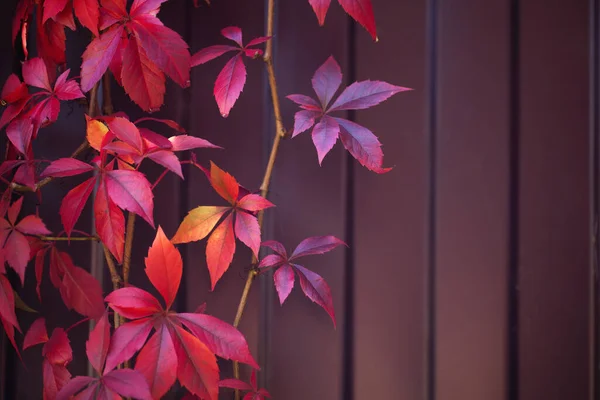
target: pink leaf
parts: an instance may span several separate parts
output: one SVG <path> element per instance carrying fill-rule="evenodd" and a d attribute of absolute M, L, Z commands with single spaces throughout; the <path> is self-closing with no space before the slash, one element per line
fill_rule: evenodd
<path fill-rule="evenodd" d="M 323 26 L 325 21 L 325 19 L 331 0 L 309 0 L 309 2 L 313 9 L 317 17 L 319 24 L 319 25 Z"/>
<path fill-rule="evenodd" d="M 16 225 L 16 229 L 20 232 L 24 234 L 33 235 L 47 235 L 51 233 L 46 227 L 41 218 L 34 215 L 29 215 L 24 218 Z"/>
<path fill-rule="evenodd" d="M 284 246 L 279 242 L 270 240 L 271 241 L 265 241 L 260 245 L 265 246 L 270 248 L 278 254 L 287 259 L 287 252 Z"/>
<path fill-rule="evenodd" d="M 321 165 L 324 158 L 333 147 L 337 141 L 340 129 L 340 127 L 336 120 L 328 116 L 324 116 L 319 123 L 316 124 L 312 132 L 312 139 L 318 154 L 319 164 Z"/>
<path fill-rule="evenodd" d="M 54 92 L 56 96 L 59 100 L 66 101 L 73 100 L 85 97 L 76 81 L 72 79 L 71 80 L 67 80 L 70 70 L 66 69 L 57 79 L 55 85 Z"/>
<path fill-rule="evenodd" d="M 207 242 L 206 255 L 207 264 L 211 279 L 211 290 L 214 290 L 215 285 L 229 267 L 233 258 L 235 251 L 235 241 L 233 221 L 233 214 L 229 214 L 225 219 L 214 231 L 209 238 Z"/>
<path fill-rule="evenodd" d="M 113 310 L 126 318 L 135 319 L 147 317 L 152 315 L 161 311 L 162 307 L 156 298 L 146 291 L 132 286 L 127 287 L 115 290 L 108 295 L 105 300 Z"/>
<path fill-rule="evenodd" d="M 93 166 L 73 158 L 62 158 L 52 162 L 44 171 L 41 176 L 44 177 L 65 177 L 72 176 L 88 172 L 93 171 Z"/>
<path fill-rule="evenodd" d="M 273 37 L 258 37 L 251 40 L 246 46 L 246 48 L 252 46 L 258 45 L 266 42 L 272 38 Z"/>
<path fill-rule="evenodd" d="M 338 0 L 340 4 L 348 14 L 363 26 L 367 30 L 374 40 L 378 40 L 376 30 L 374 15 L 372 7 L 371 0 Z"/>
<path fill-rule="evenodd" d="M 374 106 L 384 101 L 399 92 L 412 90 L 411 89 L 392 85 L 386 82 L 380 81 L 368 81 L 356 82 L 346 88 L 334 102 L 329 111 L 354 110 L 366 109 Z"/>
<path fill-rule="evenodd" d="M 106 186 L 102 180 L 101 181 L 97 191 L 94 204 L 94 213 L 96 230 L 101 240 L 115 257 L 118 263 L 121 263 L 123 259 L 124 241 L 125 221 L 123 214 L 119 208 L 108 196 Z"/>
<path fill-rule="evenodd" d="M 13 103 L 18 101 L 28 96 L 28 90 L 26 84 L 22 82 L 17 75 L 13 73 L 7 79 L 3 87 L 0 97 L 4 102 L 9 103 Z"/>
<path fill-rule="evenodd" d="M 320 101 L 323 109 L 325 109 L 337 91 L 342 81 L 342 75 L 340 67 L 334 58 L 331 55 L 322 66 L 317 69 L 312 79 L 312 86 Z"/>
<path fill-rule="evenodd" d="M 36 345 L 47 342 L 49 340 L 44 318 L 39 318 L 33 322 L 26 334 L 24 338 L 23 346 L 23 350 Z"/>
<path fill-rule="evenodd" d="M 119 139 L 128 144 L 138 151 L 141 155 L 144 149 L 143 145 L 143 141 L 139 129 L 131 122 L 127 119 L 122 117 L 113 117 L 106 121 L 108 127 L 113 134 Z"/>
<path fill-rule="evenodd" d="M 149 250 L 148 255 L 145 259 L 145 272 L 151 282 L 165 300 L 167 310 L 170 307 L 175 299 L 181 280 L 183 268 L 183 264 L 181 256 L 179 252 L 166 236 L 159 225 L 155 239 Z"/>
<path fill-rule="evenodd" d="M 66 332 L 61 328 L 55 328 L 53 331 L 51 336 L 42 349 L 42 355 L 52 364 L 63 365 L 63 366 L 71 362 L 73 358 L 72 349 Z"/>
<path fill-rule="evenodd" d="M 61 399 L 57 396 L 59 391 L 71 382 L 71 375 L 65 366 L 60 364 L 53 364 L 48 361 L 48 359 L 44 359 L 42 363 L 43 389 L 43 393 L 44 399 Z"/>
<path fill-rule="evenodd" d="M 301 106 L 304 110 L 316 111 L 320 113 L 322 111 L 322 107 L 317 101 L 310 97 L 305 95 L 297 94 L 293 94 L 285 97 Z"/>
<path fill-rule="evenodd" d="M 258 365 L 252 356 L 245 338 L 240 331 L 227 323 L 209 315 L 194 313 L 181 313 L 176 316 L 188 329 L 214 353 L 223 358 L 242 362 L 252 366 L 254 368 L 259 369 Z"/>
<path fill-rule="evenodd" d="M 219 107 L 220 112 L 223 117 L 227 117 L 242 91 L 246 81 L 246 68 L 240 55 L 237 55 L 230 60 L 229 60 L 218 76 L 215 82 L 214 93 L 215 98 Z"/>
<path fill-rule="evenodd" d="M 118 25 L 104 32 L 90 43 L 83 55 L 83 62 L 81 68 L 81 88 L 84 92 L 88 92 L 100 79 L 110 64 L 119 46 L 124 30 L 124 25 Z"/>
<path fill-rule="evenodd" d="M 8 125 L 6 132 L 7 136 L 10 141 L 21 154 L 27 154 L 34 131 L 34 127 L 30 119 L 22 118 L 24 119 L 17 119 Z"/>
<path fill-rule="evenodd" d="M 243 243 L 251 249 L 256 258 L 258 256 L 258 252 L 260 248 L 261 238 L 261 231 L 256 217 L 242 211 L 236 212 L 235 227 L 235 234 Z"/>
<path fill-rule="evenodd" d="M 226 38 L 231 40 L 235 42 L 241 47 L 243 47 L 242 36 L 242 30 L 238 27 L 233 26 L 229 27 L 226 27 L 221 30 L 221 34 Z"/>
<path fill-rule="evenodd" d="M 28 85 L 43 89 L 51 93 L 52 89 L 49 80 L 46 65 L 42 59 L 43 58 L 34 58 L 24 62 L 22 70 L 24 80 Z"/>
<path fill-rule="evenodd" d="M 183 179 L 184 179 L 182 171 L 181 164 L 177 156 L 170 151 L 165 150 L 161 150 L 152 153 L 148 155 L 148 158 L 168 169 L 176 174 Z"/>
<path fill-rule="evenodd" d="M 8 237 L 4 247 L 7 251 L 5 255 L 7 263 L 17 272 L 21 280 L 24 284 L 25 272 L 30 255 L 30 250 L 29 243 L 25 237 L 20 233 L 14 230 Z"/>
<path fill-rule="evenodd" d="M 131 359 L 135 353 L 143 347 L 152 329 L 152 322 L 149 318 L 145 318 L 126 323 L 116 329 L 112 337 L 106 361 L 105 372 L 109 372 L 125 361 Z"/>
<path fill-rule="evenodd" d="M 178 359 L 175 350 L 175 346 L 167 328 L 163 324 L 146 344 L 139 354 L 136 361 L 135 370 L 140 372 L 144 376 L 150 387 L 151 393 L 153 398 L 161 398 L 175 382 L 177 377 Z"/>
<path fill-rule="evenodd" d="M 238 202 L 238 207 L 249 211 L 254 212 L 269 208 L 275 205 L 269 201 L 261 196 L 256 194 L 249 194 L 241 198 Z"/>
<path fill-rule="evenodd" d="M 332 250 L 339 246 L 346 245 L 343 241 L 333 236 L 318 236 L 305 239 L 298 245 L 292 254 L 289 259 L 290 260 L 309 255 L 323 254 Z"/>
<path fill-rule="evenodd" d="M 298 274 L 302 290 L 308 298 L 323 308 L 330 316 L 335 326 L 336 324 L 332 298 L 329 286 L 321 276 L 299 265 L 293 264 Z"/>
<path fill-rule="evenodd" d="M 231 51 L 239 51 L 240 49 L 236 47 L 227 45 L 214 45 L 200 50 L 191 57 L 191 67 L 194 67 L 203 64 Z"/>
<path fill-rule="evenodd" d="M 194 149 L 199 148 L 216 148 L 221 149 L 221 147 L 213 144 L 206 140 L 197 137 L 186 135 L 179 135 L 168 138 L 172 145 L 172 151 L 182 151 Z"/>
<path fill-rule="evenodd" d="M 384 173 L 390 171 L 392 168 L 383 168 L 383 152 L 381 149 L 381 144 L 375 135 L 368 129 L 351 121 L 340 118 L 334 118 L 340 126 L 340 137 L 344 146 L 354 158 L 358 160 L 360 164 L 377 173 Z"/>
<path fill-rule="evenodd" d="M 60 391 L 56 397 L 56 400 L 66 400 L 72 398 L 70 397 L 81 391 L 85 388 L 91 383 L 95 381 L 95 379 L 91 377 L 83 376 L 77 376 L 70 380 Z M 91 399 L 91 397 L 76 396 L 78 399 L 81 398 L 81 400 Z"/>
<path fill-rule="evenodd" d="M 86 343 L 86 352 L 89 362 L 97 372 L 101 374 L 102 372 L 108 351 L 110 342 L 110 325 L 106 311 L 96 324 L 96 325 L 89 335 L 89 339 Z"/>
<path fill-rule="evenodd" d="M 294 129 L 292 135 L 294 137 L 303 132 L 311 128 L 315 123 L 316 118 L 320 116 L 319 112 L 307 110 L 302 110 L 295 113 L 294 120 Z"/>
<path fill-rule="evenodd" d="M 270 254 L 266 256 L 260 261 L 260 262 L 258 266 L 260 268 L 267 268 L 277 266 L 282 263 L 286 261 L 286 258 L 285 258 L 278 254 Z"/>
<path fill-rule="evenodd" d="M 145 377 L 140 372 L 129 369 L 121 369 L 119 370 L 114 370 L 103 376 L 102 381 L 107 388 L 124 397 L 146 400 L 153 399 Z"/>
<path fill-rule="evenodd" d="M 61 220 L 67 236 L 69 237 L 89 197 L 93 191 L 96 182 L 96 178 L 91 178 L 69 191 L 62 201 L 59 212 L 61 217 Z"/>
<path fill-rule="evenodd" d="M 149 223 L 154 228 L 153 213 L 153 195 L 150 184 L 143 173 L 136 171 L 120 170 L 106 171 L 105 178 L 108 195 L 120 208 L 133 212 L 139 215 Z"/>
<path fill-rule="evenodd" d="M 289 264 L 285 264 L 276 270 L 273 276 L 276 289 L 280 300 L 280 304 L 283 304 L 286 299 L 289 295 L 293 289 L 295 276 L 292 268 Z"/>

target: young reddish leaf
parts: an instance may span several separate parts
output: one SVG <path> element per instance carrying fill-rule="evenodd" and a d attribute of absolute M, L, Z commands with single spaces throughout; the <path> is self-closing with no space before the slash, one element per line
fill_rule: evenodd
<path fill-rule="evenodd" d="M 150 60 L 156 64 L 162 71 L 182 87 L 185 88 L 189 86 L 191 57 L 188 50 L 188 45 L 177 33 L 166 27 L 161 23 L 159 19 L 149 14 L 142 14 L 134 16 L 130 27 L 135 33 Z"/>
<path fill-rule="evenodd" d="M 145 272 L 153 285 L 161 295 L 165 301 L 168 310 L 175 299 L 181 281 L 183 264 L 180 253 L 168 239 L 165 235 L 161 227 L 159 225 L 155 239 L 149 250 L 148 255 L 145 259 Z"/>
<path fill-rule="evenodd" d="M 294 137 L 303 132 L 309 129 L 315 125 L 315 120 L 321 115 L 315 111 L 305 110 L 301 110 L 295 114 L 294 118 L 295 120 L 294 125 L 294 129 L 292 135 Z"/>
<path fill-rule="evenodd" d="M 104 32 L 90 43 L 82 56 L 83 60 L 81 68 L 81 88 L 84 92 L 88 92 L 100 79 L 108 67 L 119 46 L 124 30 L 124 25 L 118 25 Z"/>
<path fill-rule="evenodd" d="M 73 158 L 62 158 L 52 162 L 44 171 L 41 176 L 46 177 L 50 176 L 53 177 L 65 177 L 72 176 L 80 174 L 87 172 L 93 171 L 93 166 Z"/>
<path fill-rule="evenodd" d="M 105 172 L 106 189 L 111 200 L 115 202 L 120 208 L 130 211 L 140 216 L 145 220 L 154 228 L 153 213 L 153 195 L 150 184 L 144 174 L 137 171 L 117 170 Z"/>
<path fill-rule="evenodd" d="M 175 337 L 178 339 L 175 344 L 176 353 L 179 360 L 177 370 L 177 376 L 182 386 L 186 387 L 190 392 L 200 397 L 209 400 L 218 400 L 218 391 L 219 371 L 215 356 L 207 347 L 204 343 L 177 325 L 171 327 Z"/>
<path fill-rule="evenodd" d="M 223 117 L 227 117 L 231 109 L 237 100 L 243 89 L 246 81 L 246 69 L 242 59 L 241 55 L 236 55 L 230 60 L 229 60 L 216 79 L 214 89 L 214 95 L 219 107 L 220 112 Z"/>
<path fill-rule="evenodd" d="M 225 219 L 214 231 L 208 239 L 206 250 L 206 258 L 211 280 L 211 290 L 214 290 L 216 284 L 232 262 L 236 246 L 234 233 L 233 216 L 231 213 Z"/>
<path fill-rule="evenodd" d="M 329 286 L 321 276 L 299 265 L 294 265 L 294 267 L 298 273 L 301 287 L 306 296 L 325 310 L 330 316 L 335 326 L 336 324 L 332 298 Z"/>
<path fill-rule="evenodd" d="M 331 55 L 322 66 L 317 69 L 312 79 L 312 85 L 315 92 L 321 103 L 322 108 L 325 109 L 337 91 L 342 81 L 342 73 L 339 65 Z"/>
<path fill-rule="evenodd" d="M 68 308 L 73 309 L 83 315 L 96 319 L 100 317 L 104 311 L 102 289 L 98 281 L 90 273 L 83 269 L 75 266 L 71 269 L 65 271 L 60 291 L 64 301 Z"/>
<path fill-rule="evenodd" d="M 123 362 L 130 359 L 133 355 L 143 347 L 152 329 L 152 321 L 148 318 L 138 320 L 129 322 L 117 328 L 112 336 L 106 362 L 105 371 L 111 371 L 118 365 Z"/>
<path fill-rule="evenodd" d="M 128 41 L 128 44 L 123 53 L 123 63 L 121 75 L 122 84 L 125 90 L 132 100 L 144 110 L 150 112 L 154 111 L 160 108 L 164 102 L 165 86 L 165 79 L 164 75 L 153 62 L 149 60 L 145 52 L 139 44 L 137 39 L 133 38 Z"/>
<path fill-rule="evenodd" d="M 47 68 L 42 58 L 34 58 L 24 62 L 22 70 L 24 80 L 28 85 L 47 90 L 49 92 L 53 91 L 49 81 Z"/>
<path fill-rule="evenodd" d="M 340 126 L 340 137 L 344 146 L 360 164 L 377 173 L 385 173 L 391 170 L 391 168 L 382 168 L 383 160 L 383 152 L 381 149 L 381 144 L 375 135 L 369 130 L 351 121 L 340 118 L 335 118 Z"/>
<path fill-rule="evenodd" d="M 10 141 L 15 147 L 19 152 L 25 155 L 29 149 L 31 140 L 34 133 L 34 127 L 32 121 L 29 119 L 17 119 L 10 123 L 7 127 L 6 132 L 7 136 Z"/>
<path fill-rule="evenodd" d="M 161 398 L 175 382 L 177 378 L 178 364 L 178 359 L 173 341 L 166 326 L 162 325 L 145 345 L 138 355 L 135 367 L 135 370 L 140 372 L 146 379 L 150 387 L 151 393 L 153 398 Z"/>
<path fill-rule="evenodd" d="M 258 365 L 252 356 L 245 338 L 237 329 L 227 323 L 209 315 L 196 313 L 181 313 L 176 315 L 178 319 L 185 326 L 203 343 L 210 349 L 210 351 L 223 358 L 237 361 L 248 364 L 254 368 L 259 369 Z"/>
<path fill-rule="evenodd" d="M 317 17 L 319 24 L 319 25 L 323 26 L 325 21 L 325 19 L 331 0 L 309 0 L 309 2 L 313 9 Z"/>
<path fill-rule="evenodd" d="M 378 41 L 374 16 L 371 0 L 338 0 L 340 4 L 346 12 L 366 29 L 374 40 Z"/>
<path fill-rule="evenodd" d="M 233 205 L 237 201 L 239 194 L 239 184 L 235 178 L 231 175 L 218 167 L 211 161 L 210 177 L 210 181 L 212 186 L 218 194 L 226 200 Z"/>
<path fill-rule="evenodd" d="M 129 369 L 113 370 L 102 377 L 102 382 L 107 388 L 120 395 L 127 398 L 131 398 L 148 400 L 153 399 L 144 376 L 140 372 Z"/>
<path fill-rule="evenodd" d="M 160 303 L 151 294 L 144 290 L 131 286 L 115 290 L 108 295 L 105 300 L 115 311 L 127 318 L 132 319 L 145 318 L 161 311 Z"/>
<path fill-rule="evenodd" d="M 222 217 L 231 207 L 200 206 L 190 211 L 184 219 L 175 235 L 171 241 L 175 244 L 186 243 L 203 239 L 210 233 Z"/>
<path fill-rule="evenodd" d="M 321 165 L 324 158 L 327 154 L 334 146 L 338 138 L 340 127 L 334 118 L 324 116 L 319 123 L 316 124 L 312 132 L 312 139 L 316 149 L 317 149 L 319 164 Z"/>
<path fill-rule="evenodd" d="M 261 238 L 261 231 L 256 217 L 244 212 L 236 212 L 235 227 L 235 234 L 240 241 L 241 241 L 252 250 L 253 254 L 258 258 L 258 252 L 260 248 Z"/>
<path fill-rule="evenodd" d="M 276 270 L 273 276 L 276 289 L 279 297 L 280 303 L 282 305 L 292 291 L 294 284 L 295 277 L 294 275 L 293 268 L 287 263 L 282 266 Z"/>
<path fill-rule="evenodd" d="M 144 150 L 143 141 L 139 129 L 131 122 L 127 119 L 122 117 L 113 117 L 106 121 L 109 129 L 117 138 L 128 144 L 138 151 L 141 154 Z"/>
<path fill-rule="evenodd" d="M 221 149 L 222 147 L 215 145 L 206 140 L 197 137 L 186 135 L 180 135 L 174 136 L 168 139 L 172 146 L 171 151 L 182 151 L 194 149 L 199 148 L 214 148 Z"/>
<path fill-rule="evenodd" d="M 34 321 L 25 335 L 23 345 L 23 351 L 30 347 L 34 346 L 38 344 L 45 343 L 49 340 L 44 318 L 39 318 Z"/>
<path fill-rule="evenodd" d="M 345 110 L 357 110 L 370 108 L 386 100 L 395 94 L 404 91 L 409 91 L 412 89 L 392 85 L 386 82 L 378 81 L 372 81 L 368 80 L 366 81 L 356 82 L 347 87 L 339 96 L 331 107 L 329 112 Z"/>
<path fill-rule="evenodd" d="M 239 48 L 233 46 L 225 45 L 214 45 L 200 50 L 191 57 L 191 67 L 194 67 L 203 64 L 231 51 L 239 51 Z"/>
<path fill-rule="evenodd" d="M 8 280 L 5 276 L 0 274 L 0 318 L 6 321 L 13 326 L 20 330 L 18 322 L 16 316 L 14 307 L 14 297 L 13 290 Z"/>
<path fill-rule="evenodd" d="M 99 11 L 98 0 L 74 0 L 73 3 L 75 13 L 78 19 L 82 25 L 91 31 L 96 38 L 100 35 L 98 29 L 100 13 Z"/>
<path fill-rule="evenodd" d="M 59 212 L 60 214 L 62 223 L 66 234 L 69 237 L 86 204 L 88 199 L 93 191 L 96 182 L 96 178 L 91 178 L 69 191 L 62 201 Z"/>
<path fill-rule="evenodd" d="M 88 341 L 86 343 L 86 352 L 89 362 L 98 373 L 102 372 L 108 351 L 110 342 L 110 326 L 107 314 L 106 311 L 98 321 L 90 333 Z"/>
<path fill-rule="evenodd" d="M 124 241 L 125 221 L 123 214 L 119 208 L 108 196 L 106 186 L 101 179 L 96 195 L 94 205 L 95 226 L 101 240 L 115 257 L 118 263 L 121 263 L 123 259 Z"/>
<path fill-rule="evenodd" d="M 231 40 L 235 42 L 241 47 L 243 47 L 242 32 L 240 28 L 238 27 L 233 26 L 229 27 L 226 27 L 221 30 L 221 34 L 226 38 Z"/>
<path fill-rule="evenodd" d="M 67 79 L 70 72 L 68 69 L 60 75 L 57 79 L 54 89 L 54 93 L 57 98 L 62 101 L 66 101 L 73 100 L 85 97 L 80 88 L 78 83 L 72 79 L 69 80 Z"/>
<path fill-rule="evenodd" d="M 65 366 L 72 361 L 73 358 L 71 345 L 66 332 L 61 328 L 55 328 L 53 331 L 51 336 L 42 349 L 42 355 L 52 364 Z"/>
<path fill-rule="evenodd" d="M 248 194 L 239 200 L 238 207 L 249 211 L 254 212 L 262 210 L 268 208 L 273 207 L 275 205 L 266 199 L 259 195 L 253 194 Z"/>
<path fill-rule="evenodd" d="M 332 250 L 339 246 L 347 246 L 346 243 L 333 236 L 319 236 L 315 237 L 311 237 L 303 240 L 295 249 L 289 259 L 290 260 L 309 255 L 314 255 L 323 254 Z"/>
<path fill-rule="evenodd" d="M 2 114 L 2 116 L 0 119 L 0 129 L 8 124 L 16 118 L 23 110 L 27 104 L 30 99 L 27 97 L 7 106 Z"/>

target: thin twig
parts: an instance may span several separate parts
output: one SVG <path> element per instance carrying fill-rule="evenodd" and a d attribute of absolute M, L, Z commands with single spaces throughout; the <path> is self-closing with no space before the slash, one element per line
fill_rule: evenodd
<path fill-rule="evenodd" d="M 99 238 L 95 236 L 73 237 L 67 237 L 59 236 L 61 237 L 45 236 L 39 236 L 38 238 L 43 241 L 99 241 Z"/>
<path fill-rule="evenodd" d="M 265 173 L 260 188 L 261 196 L 265 198 L 267 197 L 276 159 L 282 139 L 286 136 L 286 132 L 282 120 L 275 70 L 272 57 L 273 51 L 272 39 L 267 42 L 265 53 L 263 59 L 266 65 L 272 101 L 275 124 L 276 131 Z M 249 272 L 239 303 L 233 325 L 236 329 L 239 325 L 245 309 L 252 284 L 257 274 L 257 270 L 253 269 Z M 275 0 L 269 0 L 267 12 L 267 29 L 266 36 L 273 37 L 274 32 L 275 6 Z M 239 379 L 239 362 L 233 361 L 233 370 L 234 378 Z M 258 215 L 258 221 L 260 229 L 262 230 L 264 215 L 264 210 L 261 210 Z M 235 400 L 240 400 L 240 392 L 236 389 L 235 394 Z M 257 263 L 256 257 L 252 256 L 252 265 Z"/>
<path fill-rule="evenodd" d="M 107 247 L 103 245 L 103 249 L 106 261 L 110 272 L 111 278 L 113 285 L 113 289 L 115 290 L 119 289 L 122 281 L 120 276 L 117 270 L 116 265 Z M 118 318 L 118 315 L 119 314 L 115 313 L 115 322 Z"/>
<path fill-rule="evenodd" d="M 135 224 L 135 214 L 129 211 L 127 221 L 126 236 L 124 253 L 123 272 L 123 280 L 126 285 L 129 280 L 130 269 L 131 263 L 131 257 L 133 241 Z"/>
<path fill-rule="evenodd" d="M 111 89 L 111 81 L 110 76 L 108 70 L 103 76 L 103 115 L 113 115 L 114 111 L 112 100 Z"/>

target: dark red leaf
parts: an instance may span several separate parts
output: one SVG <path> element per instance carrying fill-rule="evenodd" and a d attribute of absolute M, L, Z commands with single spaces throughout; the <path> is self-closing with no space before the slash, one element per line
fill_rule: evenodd
<path fill-rule="evenodd" d="M 220 381 L 219 381 L 218 385 L 220 386 L 218 387 L 223 387 L 240 390 L 243 391 L 252 391 L 253 387 L 248 383 L 242 381 L 238 379 L 225 379 Z"/>
<path fill-rule="evenodd" d="M 203 64 L 216 58 L 231 51 L 240 51 L 240 49 L 236 47 L 227 45 L 214 45 L 200 50 L 191 57 L 191 67 L 194 67 Z"/>
<path fill-rule="evenodd" d="M 61 12 L 66 6 L 68 0 L 44 0 L 43 7 L 44 12 L 43 13 L 43 21 L 44 23 L 49 19 L 53 18 Z"/>
<path fill-rule="evenodd" d="M 243 61 L 241 55 L 237 55 L 227 62 L 227 63 L 218 76 L 215 82 L 214 93 L 220 112 L 223 117 L 227 117 L 231 109 L 234 105 L 242 91 L 246 81 L 246 69 Z"/>
<path fill-rule="evenodd" d="M 98 320 L 94 329 L 90 332 L 88 341 L 86 343 L 86 353 L 89 361 L 93 368 L 100 374 L 102 373 L 109 347 L 110 341 L 110 326 L 107 313 L 105 312 L 102 317 Z"/>
<path fill-rule="evenodd" d="M 378 41 L 376 30 L 374 15 L 372 7 L 371 0 L 338 0 L 340 4 L 348 14 L 364 27 L 369 33 L 374 40 Z"/>
<path fill-rule="evenodd" d="M 34 321 L 25 335 L 23 345 L 23 351 L 30 347 L 34 346 L 38 344 L 45 343 L 49 340 L 44 318 L 39 318 Z"/>
<path fill-rule="evenodd" d="M 37 46 L 38 54 L 44 61 L 52 74 L 51 78 L 55 77 L 54 72 L 57 65 L 63 65 L 66 61 L 66 36 L 64 30 L 64 25 L 58 23 L 51 19 L 42 24 L 41 17 L 41 13 L 38 13 L 37 36 Z"/>
<path fill-rule="evenodd" d="M 94 213 L 96 230 L 101 240 L 115 257 L 118 263 L 121 263 L 123 259 L 124 241 L 125 221 L 123 214 L 119 208 L 108 196 L 106 186 L 101 179 L 96 195 L 94 205 Z"/>
<path fill-rule="evenodd" d="M 34 128 L 33 124 L 31 120 L 26 118 L 21 119 L 17 119 L 8 125 L 6 131 L 7 136 L 10 141 L 20 153 L 26 155 L 29 149 L 31 140 L 34 132 Z"/>
<path fill-rule="evenodd" d="M 63 300 L 68 308 L 73 309 L 83 315 L 96 319 L 103 315 L 104 309 L 102 289 L 97 279 L 84 269 L 75 266 L 74 268 L 66 270 L 62 282 L 62 286 L 60 290 Z"/>
<path fill-rule="evenodd" d="M 280 304 L 283 304 L 286 299 L 292 291 L 294 284 L 295 277 L 293 269 L 290 265 L 286 263 L 275 271 L 274 275 L 273 275 L 275 287 L 279 296 Z"/>
<path fill-rule="evenodd" d="M 53 177 L 65 177 L 72 176 L 80 174 L 87 172 L 93 171 L 93 166 L 73 158 L 61 158 L 57 160 L 52 162 L 44 171 L 41 176 L 44 177 L 50 176 Z"/>
<path fill-rule="evenodd" d="M 16 74 L 11 74 L 7 79 L 3 87 L 0 97 L 3 101 L 10 104 L 18 101 L 28 96 L 28 90 L 26 84 L 22 82 Z"/>
<path fill-rule="evenodd" d="M 5 252 L 6 250 L 5 257 L 7 262 L 17 273 L 21 279 L 21 282 L 24 283 L 25 272 L 30 256 L 30 250 L 29 243 L 25 237 L 20 233 L 16 231 L 12 231 L 7 240 L 4 246 Z"/>
<path fill-rule="evenodd" d="M 14 307 L 15 307 L 13 290 L 8 280 L 5 276 L 0 274 L 0 317 L 5 320 L 10 324 L 15 327 L 20 331 L 19 325 L 16 316 Z"/>
<path fill-rule="evenodd" d="M 152 121 L 157 122 L 164 124 L 173 129 L 181 133 L 186 133 L 186 130 L 176 122 L 172 120 L 148 117 L 144 117 L 139 119 L 134 122 L 137 125 L 142 122 L 148 121 Z"/>
<path fill-rule="evenodd" d="M 89 197 L 93 191 L 96 182 L 96 178 L 90 178 L 81 184 L 70 190 L 62 200 L 59 212 L 60 213 L 62 224 L 67 235 L 69 237 Z"/>
<path fill-rule="evenodd" d="M 100 13 L 99 14 L 98 0 L 74 0 L 73 3 L 74 9 L 78 19 L 81 23 L 84 26 L 88 29 L 93 33 L 95 37 L 99 36 L 98 26 Z"/>

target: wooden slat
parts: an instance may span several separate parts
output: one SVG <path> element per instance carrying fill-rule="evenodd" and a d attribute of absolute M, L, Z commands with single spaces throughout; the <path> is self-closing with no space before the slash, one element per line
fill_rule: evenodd
<path fill-rule="evenodd" d="M 355 353 L 354 399 L 389 399 L 409 400 L 425 398 L 425 301 L 427 194 L 427 137 L 425 133 L 426 53 L 426 0 L 393 2 L 374 2 L 379 37 L 380 41 L 375 44 L 361 26 L 357 26 L 356 80 L 382 80 L 398 85 L 413 88 L 413 92 L 401 93 L 377 107 L 356 113 L 357 122 L 371 129 L 383 144 L 386 166 L 395 166 L 393 170 L 385 175 L 378 175 L 368 171 L 353 160 L 355 175 L 355 213 L 353 222 L 355 231 L 354 349 Z"/>
<path fill-rule="evenodd" d="M 521 91 L 520 196 L 519 331 L 520 353 L 520 400 L 587 399 L 589 394 L 588 353 L 589 312 L 588 303 L 589 234 L 588 135 L 588 6 L 586 1 L 558 1 L 546 2 L 523 0 L 521 4 Z"/>
<path fill-rule="evenodd" d="M 437 132 L 436 233 L 435 353 L 436 357 L 435 391 L 437 400 L 472 399 L 501 400 L 506 399 L 507 298 L 509 187 L 509 16 L 508 0 L 484 1 L 462 0 L 454 2 L 438 2 L 438 43 Z"/>

